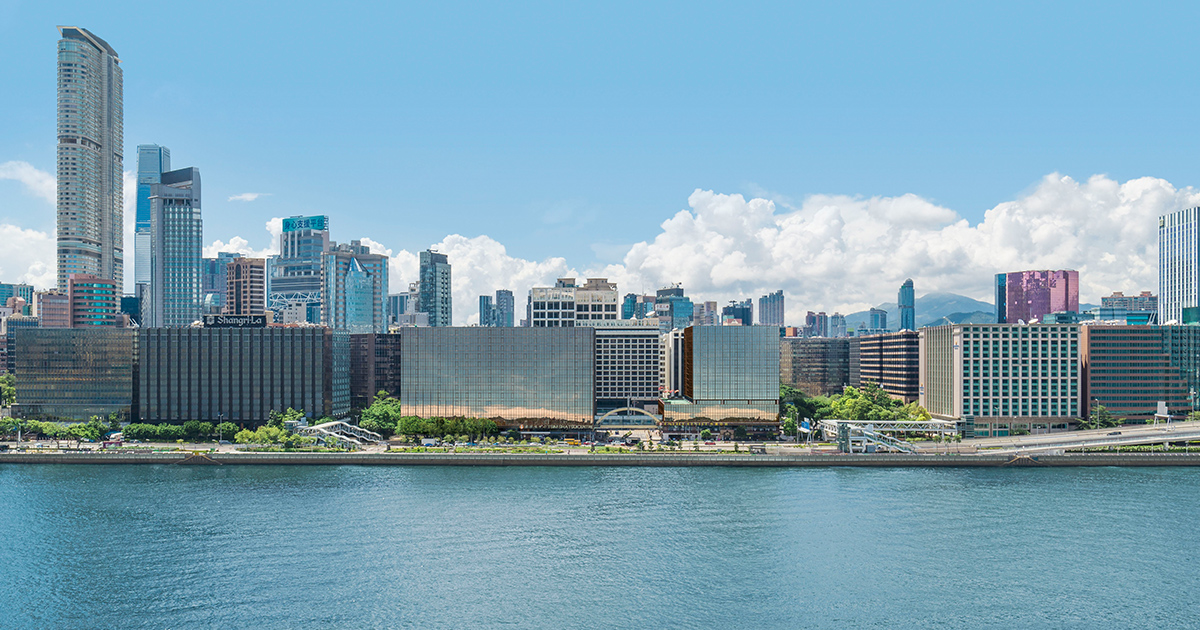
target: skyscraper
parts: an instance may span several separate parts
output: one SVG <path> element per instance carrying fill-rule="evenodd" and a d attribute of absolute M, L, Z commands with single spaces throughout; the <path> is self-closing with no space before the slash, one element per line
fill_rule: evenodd
<path fill-rule="evenodd" d="M 429 326 L 434 327 L 452 326 L 452 289 L 451 266 L 446 255 L 430 250 L 420 252 L 420 281 L 418 310 L 429 314 Z"/>
<path fill-rule="evenodd" d="M 997 323 L 1007 323 L 1030 322 L 1056 312 L 1079 312 L 1078 292 L 1079 288 L 1079 272 L 1072 270 L 1032 270 L 996 275 Z"/>
<path fill-rule="evenodd" d="M 143 327 L 185 327 L 200 319 L 201 302 L 202 248 L 201 183 L 199 169 L 191 167 L 162 173 L 161 182 L 151 185 L 151 273 L 148 291 L 141 292 Z"/>
<path fill-rule="evenodd" d="M 479 326 L 488 327 L 495 327 L 495 308 L 492 296 L 479 296 Z"/>
<path fill-rule="evenodd" d="M 916 330 L 915 317 L 915 296 L 913 280 L 907 278 L 900 288 L 898 295 L 899 317 L 900 330 Z"/>
<path fill-rule="evenodd" d="M 121 287 L 123 279 L 123 81 L 117 53 L 103 40 L 83 28 L 60 25 L 61 38 L 58 43 L 57 132 L 57 282 L 59 290 L 66 293 L 70 274 L 88 274 L 114 280 Z"/>
<path fill-rule="evenodd" d="M 284 219 L 279 240 L 280 252 L 272 261 L 269 294 L 269 309 L 278 312 L 290 308 L 304 311 L 307 322 L 316 323 L 320 321 L 322 309 L 321 298 L 323 289 L 322 278 L 322 256 L 329 251 L 332 245 L 329 239 L 328 216 L 295 216 Z"/>
<path fill-rule="evenodd" d="M 512 291 L 502 289 L 495 292 L 493 326 L 500 327 L 514 327 L 515 300 Z"/>
<path fill-rule="evenodd" d="M 1200 319 L 1200 265 L 1200 207 L 1194 207 L 1159 216 L 1158 239 L 1158 277 L 1159 281 L 1158 316 L 1159 323 L 1197 323 Z"/>
<path fill-rule="evenodd" d="M 219 252 L 216 258 L 202 258 L 201 285 L 202 314 L 221 314 L 226 297 L 228 264 L 232 259 L 243 257 L 241 253 L 227 252 Z"/>
<path fill-rule="evenodd" d="M 877 331 L 885 331 L 887 328 L 887 312 L 884 310 L 876 308 L 871 308 L 869 311 L 869 318 L 870 328 Z"/>
<path fill-rule="evenodd" d="M 134 260 L 134 281 L 137 288 L 135 294 L 140 295 L 142 291 L 141 287 L 149 285 L 151 276 L 151 186 L 161 183 L 161 177 L 163 173 L 170 171 L 170 152 L 168 148 L 157 145 L 138 145 L 137 150 L 137 181 L 135 205 Z"/>
<path fill-rule="evenodd" d="M 386 316 L 388 276 L 388 257 L 381 254 L 372 254 L 367 246 L 356 240 L 348 244 L 331 244 L 330 251 L 323 254 L 322 288 L 321 300 L 322 308 L 322 323 L 330 328 L 347 330 L 353 333 L 386 333 L 388 324 Z"/>
<path fill-rule="evenodd" d="M 781 290 L 759 297 L 759 322 L 763 325 L 768 325 L 783 326 L 785 315 L 784 295 L 782 290 Z"/>

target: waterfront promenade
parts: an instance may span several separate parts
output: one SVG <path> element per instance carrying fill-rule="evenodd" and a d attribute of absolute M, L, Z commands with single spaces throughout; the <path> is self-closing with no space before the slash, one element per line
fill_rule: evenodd
<path fill-rule="evenodd" d="M 196 454 L 188 451 L 147 453 L 109 452 L 10 452 L 0 453 L 0 463 L 33 464 L 251 465 L 430 466 L 507 467 L 511 466 L 602 467 L 1020 467 L 1038 466 L 1071 467 L 1120 466 L 1131 467 L 1200 466 L 1200 453 L 1101 453 L 1018 456 L 1011 455 L 855 454 L 748 454 L 642 453 L 614 454 L 573 453 L 467 453 L 363 452 L 355 453 L 219 452 Z"/>

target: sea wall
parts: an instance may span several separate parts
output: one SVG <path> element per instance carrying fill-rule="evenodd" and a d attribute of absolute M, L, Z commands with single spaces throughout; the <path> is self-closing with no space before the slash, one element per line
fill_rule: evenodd
<path fill-rule="evenodd" d="M 0 463 L 53 464 L 107 464 L 216 465 L 375 465 L 398 466 L 430 465 L 441 466 L 638 466 L 661 467 L 706 466 L 742 467 L 905 467 L 1102 466 L 1200 466 L 1200 453 L 1101 453 L 1023 456 L 1019 457 L 991 455 L 828 454 L 812 455 L 723 455 L 670 453 L 590 454 L 421 453 L 214 453 L 196 457 L 188 453 L 144 453 L 66 452 L 60 453 L 0 452 Z"/>

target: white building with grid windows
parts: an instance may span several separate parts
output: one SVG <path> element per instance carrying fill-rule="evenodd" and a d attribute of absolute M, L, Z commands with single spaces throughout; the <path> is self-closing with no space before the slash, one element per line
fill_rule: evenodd
<path fill-rule="evenodd" d="M 595 390 L 597 412 L 625 407 L 652 408 L 657 411 L 657 401 L 660 395 L 660 343 L 657 322 L 652 318 L 638 320 L 616 320 L 609 322 L 603 321 L 596 325 Z"/>
<path fill-rule="evenodd" d="M 1196 307 L 1200 306 L 1200 206 L 1167 214 L 1159 217 L 1158 239 L 1158 274 L 1159 278 L 1158 323 L 1196 323 L 1200 316 Z"/>
<path fill-rule="evenodd" d="M 960 422 L 966 436 L 986 437 L 1065 430 L 1081 416 L 1079 327 L 1074 325 L 994 325 L 959 325 L 924 328 L 920 330 L 920 403 L 936 418 Z"/>
<path fill-rule="evenodd" d="M 559 278 L 554 287 L 535 287 L 530 290 L 527 308 L 528 320 L 530 327 L 563 327 L 590 326 L 599 321 L 615 321 L 619 319 L 619 298 L 616 284 L 608 282 L 606 278 L 589 278 L 583 286 L 577 286 L 574 278 Z"/>

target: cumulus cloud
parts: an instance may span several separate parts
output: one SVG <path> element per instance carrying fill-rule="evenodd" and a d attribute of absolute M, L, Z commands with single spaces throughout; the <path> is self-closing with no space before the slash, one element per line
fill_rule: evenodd
<path fill-rule="evenodd" d="M 56 180 L 53 174 L 39 169 L 24 161 L 9 161 L 0 164 L 0 180 L 12 180 L 17 181 L 23 185 L 28 193 L 43 200 L 52 205 L 56 205 Z"/>
<path fill-rule="evenodd" d="M 227 201 L 234 201 L 251 202 L 263 196 L 269 196 L 270 193 L 261 193 L 249 192 L 234 195 L 229 197 Z"/>
<path fill-rule="evenodd" d="M 1029 193 L 987 211 L 982 222 L 973 226 L 955 212 L 914 195 L 864 198 L 839 195 L 812 195 L 796 208 L 780 212 L 771 201 L 697 190 L 689 198 L 689 207 L 665 221 L 654 240 L 635 244 L 620 266 L 609 266 L 610 273 L 659 285 L 681 281 L 690 294 L 720 300 L 753 297 L 781 287 L 788 299 L 788 321 L 799 321 L 805 310 L 852 311 L 892 300 L 904 278 L 913 277 L 919 294 L 937 291 L 955 292 L 991 302 L 993 274 L 1005 271 L 1070 268 L 1080 270 L 1082 298 L 1096 300 L 1114 290 L 1156 289 L 1157 215 L 1200 203 L 1200 193 L 1191 188 L 1177 189 L 1165 180 L 1146 177 L 1121 183 L 1100 174 L 1082 182 L 1054 173 L 1042 179 Z"/>
<path fill-rule="evenodd" d="M 680 283 L 695 301 L 752 298 L 782 288 L 787 296 L 789 322 L 801 321 L 805 310 L 851 312 L 894 300 L 898 287 L 908 277 L 914 278 L 918 294 L 953 291 L 991 303 L 993 274 L 1009 270 L 1070 268 L 1080 271 L 1082 300 L 1094 302 L 1113 291 L 1156 290 L 1156 217 L 1163 213 L 1200 204 L 1200 193 L 1191 188 L 1177 189 L 1165 180 L 1147 177 L 1121 183 L 1101 174 L 1082 182 L 1056 173 L 1044 177 L 1030 192 L 986 211 L 983 221 L 973 225 L 954 211 L 912 194 L 870 198 L 841 195 L 813 195 L 798 204 L 779 209 L 772 200 L 698 190 L 689 197 L 687 206 L 663 222 L 655 238 L 634 244 L 620 263 L 575 270 L 562 257 L 536 261 L 510 256 L 502 244 L 486 236 L 451 235 L 434 247 L 449 256 L 454 272 L 455 323 L 476 322 L 478 297 L 504 287 L 515 291 L 519 312 L 529 286 L 544 286 L 563 276 L 610 278 L 625 293 Z M 417 275 L 417 253 L 385 251 L 391 258 L 391 290 L 403 290 Z"/>
<path fill-rule="evenodd" d="M 11 282 L 33 284 L 38 290 L 56 286 L 56 251 L 57 243 L 56 236 L 45 232 L 23 228 L 9 224 L 0 224 L 0 253 L 0 277 L 5 282 Z"/>
<path fill-rule="evenodd" d="M 265 258 L 279 253 L 279 237 L 282 232 L 283 217 L 275 217 L 265 222 L 264 227 L 269 236 L 266 247 L 260 248 L 255 248 L 248 239 L 240 236 L 233 236 L 227 241 L 215 240 L 209 245 L 204 247 L 202 255 L 207 258 L 215 258 L 221 252 L 239 253 L 246 257 L 257 258 Z"/>

